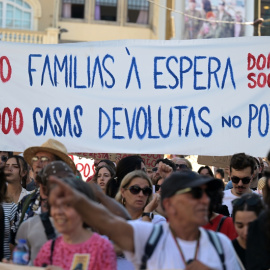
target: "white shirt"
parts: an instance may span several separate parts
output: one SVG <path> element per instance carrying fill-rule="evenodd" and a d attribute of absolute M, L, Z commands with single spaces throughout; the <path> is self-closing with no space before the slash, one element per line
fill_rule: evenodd
<path fill-rule="evenodd" d="M 165 217 L 162 216 L 157 214 L 154 214 L 154 217 L 152 221 L 151 222 L 151 223 L 156 224 L 166 223 L 167 222 L 165 218 Z M 141 218 L 137 219 L 142 221 L 142 218 L 144 217 L 139 217 Z"/>
<path fill-rule="evenodd" d="M 224 191 L 224 195 L 222 204 L 227 206 L 231 217 L 232 213 L 233 207 L 232 205 L 232 202 L 233 200 L 241 197 L 242 196 L 237 196 L 232 193 L 232 189 L 229 189 Z M 252 190 L 250 190 L 254 193 L 257 193 Z"/>
<path fill-rule="evenodd" d="M 117 270 L 135 270 L 134 265 L 129 261 L 125 258 L 119 258 L 118 256 L 117 261 Z M 167 222 L 165 218 L 163 216 L 156 214 L 154 214 L 154 217 L 152 221 L 148 223 L 156 224 L 160 223 L 165 223 Z M 142 221 L 142 217 L 136 220 L 138 220 Z M 144 220 L 143 222 L 145 222 Z"/>
<path fill-rule="evenodd" d="M 185 265 L 182 259 L 170 230 L 168 223 L 163 223 L 163 232 L 151 257 L 147 263 L 147 269 L 151 270 L 158 269 L 184 269 Z M 135 269 L 139 269 L 144 251 L 146 243 L 150 235 L 154 225 L 150 222 L 134 221 L 128 221 L 131 226 L 132 224 L 134 235 L 134 247 L 135 253 L 125 251 L 124 253 L 127 259 L 133 262 Z M 221 261 L 214 246 L 211 243 L 205 230 L 200 228 L 201 233 L 197 258 L 200 262 L 212 269 L 219 270 L 223 269 Z M 222 244 L 224 251 L 226 269 L 240 270 L 233 247 L 230 240 L 224 234 L 218 233 L 219 238 Z M 185 241 L 177 238 L 178 242 L 182 249 L 184 254 L 185 260 L 194 259 L 194 257 L 197 241 Z"/>
<path fill-rule="evenodd" d="M 222 204 L 227 206 L 229 211 L 230 216 L 231 216 L 233 207 L 232 206 L 232 202 L 235 198 L 236 199 L 240 197 L 234 195 L 231 191 L 233 190 L 231 189 L 226 190 L 224 191 L 224 195 Z"/>

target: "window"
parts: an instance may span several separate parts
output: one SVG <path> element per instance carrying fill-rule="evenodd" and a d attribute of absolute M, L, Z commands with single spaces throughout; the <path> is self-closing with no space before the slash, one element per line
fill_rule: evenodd
<path fill-rule="evenodd" d="M 116 0 L 95 0 L 95 20 L 115 21 L 117 21 L 117 7 L 118 1 Z"/>
<path fill-rule="evenodd" d="M 262 1 L 261 17 L 265 20 L 262 25 L 261 30 L 261 35 L 264 36 L 270 36 L 270 6 L 269 1 Z"/>
<path fill-rule="evenodd" d="M 128 0 L 127 15 L 127 22 L 131 23 L 144 24 L 148 24 L 149 16 L 149 2 L 146 0 Z"/>
<path fill-rule="evenodd" d="M 63 0 L 62 3 L 62 17 L 65 18 L 73 18 L 84 19 L 85 4 L 85 0 Z"/>
<path fill-rule="evenodd" d="M 4 0 L 0 1 L 0 27 L 4 28 L 19 29 L 24 29 L 31 30 L 32 28 L 32 9 L 30 5 L 24 1 L 22 0 Z"/>

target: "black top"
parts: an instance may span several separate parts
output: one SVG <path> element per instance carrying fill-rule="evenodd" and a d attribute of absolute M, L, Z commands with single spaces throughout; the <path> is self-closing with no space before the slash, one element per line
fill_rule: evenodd
<path fill-rule="evenodd" d="M 269 250 L 270 248 L 267 241 L 267 237 L 266 232 L 268 228 L 267 227 L 268 222 L 267 221 L 267 212 L 265 211 L 259 216 L 257 220 L 249 224 L 247 243 L 246 257 L 247 263 L 247 270 L 266 270 L 270 268 L 270 255 L 269 257 L 270 252 Z"/>
<path fill-rule="evenodd" d="M 240 246 L 240 245 L 237 239 L 235 239 L 231 241 L 233 242 L 232 243 L 236 252 L 242 263 L 245 268 L 246 268 L 246 250 Z"/>

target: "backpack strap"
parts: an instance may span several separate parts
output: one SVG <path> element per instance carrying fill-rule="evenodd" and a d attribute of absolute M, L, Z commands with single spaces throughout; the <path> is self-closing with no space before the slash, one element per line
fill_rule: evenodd
<path fill-rule="evenodd" d="M 223 247 L 217 233 L 213 231 L 209 230 L 205 230 L 208 235 L 210 241 L 214 247 L 218 254 L 221 262 L 222 264 L 223 270 L 226 270 L 225 259 L 225 257 Z"/>
<path fill-rule="evenodd" d="M 20 219 L 19 225 L 23 222 L 25 214 L 30 204 L 31 200 L 36 194 L 37 190 L 35 190 L 35 191 L 27 196 L 23 204 L 22 211 L 22 213 Z"/>
<path fill-rule="evenodd" d="M 55 231 L 53 226 L 52 225 L 52 224 L 49 217 L 49 213 L 47 212 L 40 214 L 40 218 L 43 224 L 46 235 L 48 240 L 53 239 L 56 237 Z"/>
<path fill-rule="evenodd" d="M 161 236 L 163 232 L 163 228 L 162 225 L 158 224 L 155 224 L 149 237 L 146 243 L 145 248 L 144 254 L 141 260 L 141 263 L 140 270 L 146 269 L 146 265 L 147 261 L 151 256 Z"/>
<path fill-rule="evenodd" d="M 216 232 L 219 232 L 221 228 L 223 223 L 227 217 L 228 216 L 222 216 L 222 217 L 219 222 L 218 226 L 216 230 Z"/>

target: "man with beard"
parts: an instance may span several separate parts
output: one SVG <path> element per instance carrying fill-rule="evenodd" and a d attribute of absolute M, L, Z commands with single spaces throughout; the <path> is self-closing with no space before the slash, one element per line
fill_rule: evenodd
<path fill-rule="evenodd" d="M 241 197 L 244 194 L 253 192 L 250 188 L 251 182 L 252 182 L 255 165 L 255 162 L 253 157 L 245 154 L 246 153 L 239 153 L 233 155 L 230 162 L 230 178 L 232 182 L 233 188 L 228 190 L 224 191 L 223 205 L 227 205 L 230 214 L 231 216 L 232 210 L 232 201 L 237 198 Z"/>

